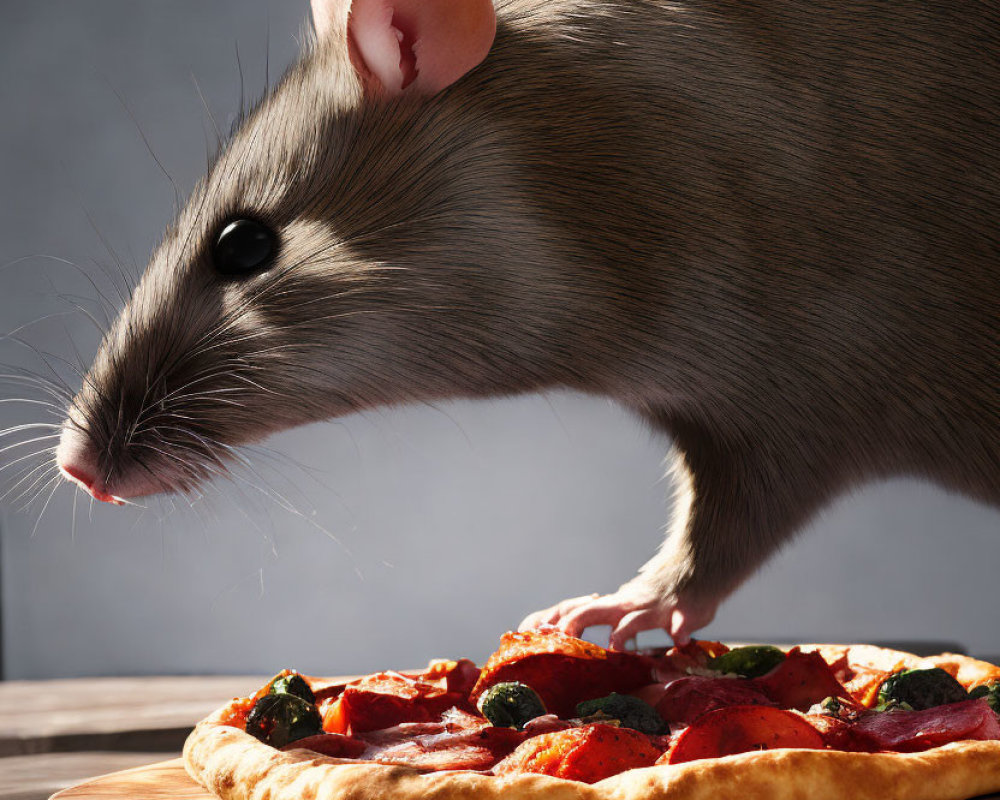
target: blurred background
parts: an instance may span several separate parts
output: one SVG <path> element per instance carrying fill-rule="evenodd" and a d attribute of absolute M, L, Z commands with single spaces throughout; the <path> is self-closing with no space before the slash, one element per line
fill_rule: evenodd
<path fill-rule="evenodd" d="M 669 443 L 603 399 L 561 393 L 492 402 L 461 402 L 387 410 L 292 431 L 247 451 L 251 464 L 231 482 L 207 488 L 201 499 L 150 499 L 143 508 L 99 507 L 51 477 L 32 454 L 52 445 L 58 416 L 47 406 L 21 402 L 47 398 L 20 370 L 75 386 L 98 346 L 103 297 L 115 308 L 121 270 L 138 273 L 173 212 L 174 183 L 186 194 L 201 173 L 214 143 L 213 121 L 227 131 L 244 96 L 249 102 L 295 58 L 308 7 L 305 0 L 42 1 L 4 5 L 0 39 L 0 335 L 1 382 L 0 439 L 0 612 L 3 678 L 132 674 L 269 673 L 286 666 L 325 675 L 415 666 L 441 655 L 483 657 L 527 613 L 572 595 L 615 590 L 654 552 L 669 514 L 671 486 L 663 474 Z M 897 480 L 843 498 L 727 602 L 705 636 L 745 640 L 951 640 L 982 656 L 1000 653 L 995 587 L 1000 556 L 1000 512 L 917 482 Z M 588 635 L 600 642 L 608 631 L 594 628 Z M 640 644 L 667 641 L 651 633 Z"/>

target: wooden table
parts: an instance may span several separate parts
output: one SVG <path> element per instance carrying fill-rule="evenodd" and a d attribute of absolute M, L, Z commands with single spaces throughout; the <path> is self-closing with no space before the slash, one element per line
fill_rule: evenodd
<path fill-rule="evenodd" d="M 261 686 L 270 676 L 106 678 L 42 681 L 13 681 L 0 684 L 0 800 L 45 800 L 54 792 L 97 775 L 161 761 L 178 756 L 184 740 L 194 723 L 234 696 L 249 694 Z"/>

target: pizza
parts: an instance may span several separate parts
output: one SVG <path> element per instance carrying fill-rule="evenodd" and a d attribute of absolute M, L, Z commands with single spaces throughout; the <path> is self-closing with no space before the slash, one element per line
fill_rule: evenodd
<path fill-rule="evenodd" d="M 615 652 L 552 630 L 507 633 L 481 669 L 468 659 L 434 660 L 421 672 L 382 672 L 343 682 L 282 671 L 251 697 L 236 698 L 197 725 L 185 743 L 184 760 L 188 774 L 223 800 L 315 800 L 434 799 L 668 800 L 798 798 L 841 800 L 957 800 L 1000 790 L 1000 667 L 964 656 L 944 654 L 928 658 L 868 645 L 733 646 L 703 640 L 657 652 Z"/>

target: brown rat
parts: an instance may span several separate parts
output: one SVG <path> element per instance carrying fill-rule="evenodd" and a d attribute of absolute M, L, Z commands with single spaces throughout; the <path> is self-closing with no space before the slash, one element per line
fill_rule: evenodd
<path fill-rule="evenodd" d="M 65 473 L 101 500 L 185 489 L 224 470 L 232 447 L 295 425 L 378 405 L 456 396 L 477 397 L 564 387 L 613 397 L 674 439 L 679 498 L 669 538 L 640 574 L 611 596 L 576 598 L 525 619 L 577 633 L 590 624 L 612 624 L 615 646 L 644 629 L 663 626 L 680 642 L 711 619 L 719 602 L 835 496 L 862 482 L 894 474 L 919 475 L 989 503 L 1000 499 L 1000 3 L 957 4 L 598 0 L 497 0 L 495 28 L 485 0 L 316 0 L 319 38 L 247 118 L 159 245 L 133 297 L 108 334 L 69 413 L 57 459 Z"/>

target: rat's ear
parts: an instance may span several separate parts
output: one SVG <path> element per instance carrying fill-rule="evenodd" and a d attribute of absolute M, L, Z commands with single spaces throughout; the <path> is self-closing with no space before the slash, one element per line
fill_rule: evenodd
<path fill-rule="evenodd" d="M 480 63 L 487 55 L 495 37 L 496 23 L 492 0 L 352 0 L 347 28 L 352 61 L 366 79 L 373 79 L 386 94 L 395 95 L 407 90 L 430 95 L 444 89 Z M 317 33 L 320 38 L 330 29 L 331 0 L 313 0 L 312 4 Z"/>

